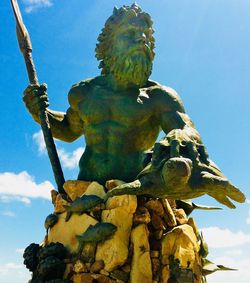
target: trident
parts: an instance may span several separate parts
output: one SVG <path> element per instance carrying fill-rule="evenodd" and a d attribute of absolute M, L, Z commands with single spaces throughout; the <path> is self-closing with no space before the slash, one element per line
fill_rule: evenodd
<path fill-rule="evenodd" d="M 18 4 L 17 0 L 11 0 L 11 3 L 16 21 L 16 25 L 17 37 L 19 45 L 20 50 L 23 55 L 26 66 L 27 71 L 30 84 L 39 85 L 39 84 L 32 56 L 32 47 L 30 37 L 28 32 L 23 22 L 20 10 Z M 65 181 L 61 166 L 55 145 L 50 128 L 48 116 L 46 109 L 39 109 L 39 115 L 41 126 L 48 154 L 54 175 L 55 180 L 58 188 L 58 193 L 64 193 L 63 185 Z"/>

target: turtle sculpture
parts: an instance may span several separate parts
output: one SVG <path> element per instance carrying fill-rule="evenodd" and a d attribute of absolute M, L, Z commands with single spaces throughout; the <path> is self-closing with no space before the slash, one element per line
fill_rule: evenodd
<path fill-rule="evenodd" d="M 169 138 L 163 138 L 160 142 L 156 143 L 153 152 L 151 161 L 145 169 L 139 173 L 135 181 L 118 186 L 107 193 L 108 197 L 125 194 L 144 195 L 158 198 L 181 199 L 186 199 L 195 198 L 206 194 L 212 197 L 222 204 L 230 208 L 236 208 L 230 199 L 242 203 L 245 201 L 245 195 L 237 188 L 225 177 L 217 166 L 212 161 L 208 159 L 203 146 L 201 149 L 197 144 L 197 154 L 190 154 L 194 149 L 190 150 L 188 143 L 180 143 L 176 140 L 169 142 Z"/>

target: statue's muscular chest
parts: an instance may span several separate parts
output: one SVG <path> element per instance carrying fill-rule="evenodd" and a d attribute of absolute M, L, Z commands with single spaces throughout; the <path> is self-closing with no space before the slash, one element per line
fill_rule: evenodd
<path fill-rule="evenodd" d="M 83 121 L 86 126 L 91 125 L 99 125 L 103 124 L 108 125 L 113 125 L 125 127 L 134 127 L 137 125 L 141 125 L 147 121 L 152 115 L 152 112 L 149 98 L 142 103 L 137 103 L 138 96 L 136 93 L 120 92 L 115 93 L 108 90 L 99 89 L 94 89 L 96 90 L 83 97 L 83 99 L 79 102 L 78 107 L 80 115 Z"/>

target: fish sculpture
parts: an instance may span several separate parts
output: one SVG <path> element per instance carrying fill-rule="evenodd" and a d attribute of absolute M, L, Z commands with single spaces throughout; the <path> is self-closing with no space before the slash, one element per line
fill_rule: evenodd
<path fill-rule="evenodd" d="M 109 237 L 113 235 L 117 230 L 117 228 L 114 224 L 105 222 L 101 222 L 94 225 L 90 225 L 86 231 L 82 234 L 80 235 L 76 235 L 76 239 L 79 241 L 79 245 L 78 252 L 79 254 L 81 252 L 83 247 L 85 243 L 97 243 L 101 242 L 105 240 Z"/>
<path fill-rule="evenodd" d="M 229 268 L 222 265 L 217 265 L 207 259 L 204 259 L 203 261 L 202 274 L 205 276 L 209 275 L 217 271 L 237 271 L 237 269 Z"/>
<path fill-rule="evenodd" d="M 105 201 L 101 198 L 95 195 L 84 195 L 80 197 L 79 197 L 69 205 L 65 205 L 64 207 L 66 210 L 66 216 L 65 221 L 67 222 L 70 218 L 73 213 L 80 215 L 90 210 L 100 204 L 104 202 Z"/>
<path fill-rule="evenodd" d="M 45 221 L 44 226 L 46 230 L 47 235 L 48 234 L 48 230 L 54 226 L 58 221 L 58 217 L 57 215 L 53 213 L 54 214 L 50 214 L 46 217 Z"/>
<path fill-rule="evenodd" d="M 203 259 L 206 258 L 209 252 L 208 247 L 208 245 L 204 239 L 202 231 L 199 235 L 200 244 L 200 248 L 199 253 L 200 255 Z"/>

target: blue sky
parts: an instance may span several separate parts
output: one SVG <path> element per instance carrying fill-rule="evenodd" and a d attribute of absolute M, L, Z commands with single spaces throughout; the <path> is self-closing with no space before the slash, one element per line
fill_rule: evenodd
<path fill-rule="evenodd" d="M 201 135 L 211 157 L 234 184 L 241 188 L 250 200 L 249 187 L 250 133 L 249 129 L 250 121 L 250 2 L 246 0 L 178 0 L 138 0 L 137 3 L 153 17 L 156 42 L 156 56 L 152 75 L 152 79 L 176 89 L 183 101 L 187 112 L 194 122 Z M 55 185 L 49 163 L 42 144 L 39 126 L 31 119 L 22 102 L 22 92 L 28 83 L 23 60 L 18 49 L 15 32 L 15 25 L 9 1 L 0 1 L 0 93 L 2 105 L 0 119 L 0 219 L 1 226 L 0 257 L 0 283 L 28 282 L 29 274 L 22 265 L 22 250 L 31 242 L 41 243 L 45 234 L 43 226 L 44 219 L 53 210 L 49 199 L 49 190 Z M 94 56 L 96 38 L 115 5 L 132 4 L 132 1 L 76 0 L 18 0 L 33 43 L 33 54 L 40 82 L 47 82 L 51 108 L 62 111 L 67 109 L 67 93 L 72 84 L 82 79 L 99 75 L 98 64 Z M 250 282 L 249 270 L 250 266 L 250 201 L 243 205 L 238 205 L 236 210 L 225 209 L 215 212 L 195 212 L 194 216 L 198 225 L 203 231 L 210 248 L 209 258 L 219 264 L 223 264 L 238 268 L 239 272 L 221 272 L 208 277 L 208 283 L 245 283 Z M 84 138 L 80 139 L 72 144 L 57 143 L 66 179 L 75 179 L 77 175 L 77 160 L 84 148 Z M 217 205 L 216 201 L 204 196 L 195 202 L 210 205 Z"/>

